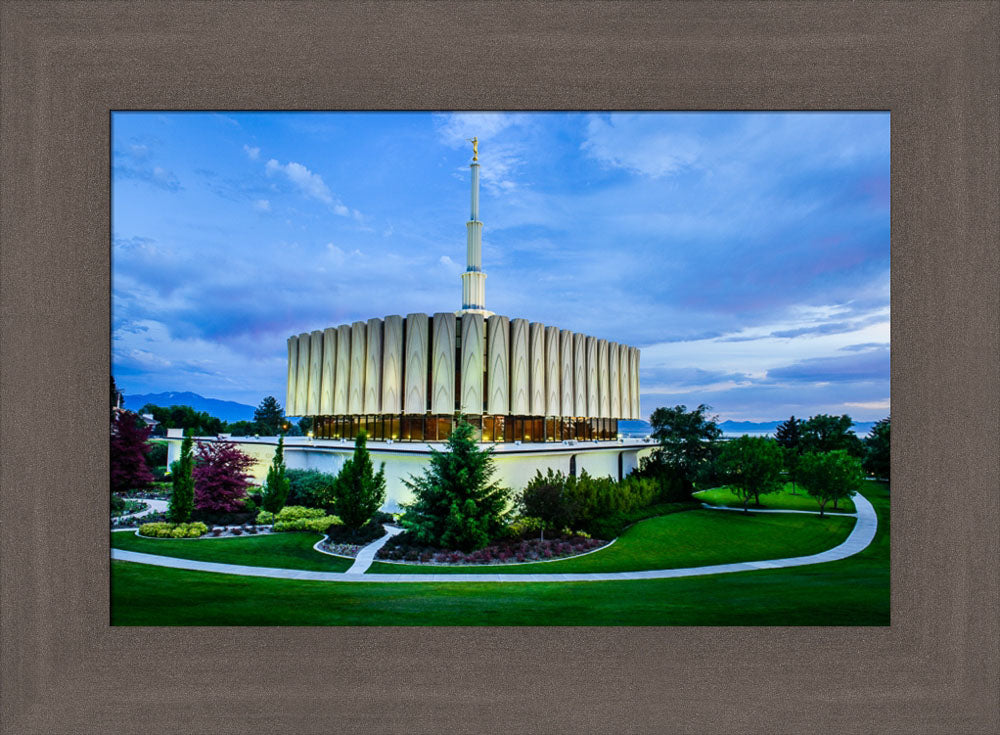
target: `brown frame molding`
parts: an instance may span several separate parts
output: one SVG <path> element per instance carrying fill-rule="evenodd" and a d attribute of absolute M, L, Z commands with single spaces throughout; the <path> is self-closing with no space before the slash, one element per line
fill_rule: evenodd
<path fill-rule="evenodd" d="M 773 732 L 988 733 L 1000 730 L 998 703 L 998 405 L 998 60 L 1000 5 L 994 2 L 581 2 L 14 2 L 0 2 L 2 315 L 2 496 L 2 684 L 0 724 L 4 733 L 167 732 L 241 733 L 260 726 L 271 732 Z M 107 529 L 102 489 L 107 481 L 106 420 L 109 360 L 109 110 L 139 108 L 442 109 L 890 109 L 892 114 L 892 385 L 894 404 L 893 623 L 885 628 L 115 628 L 109 627 Z"/>

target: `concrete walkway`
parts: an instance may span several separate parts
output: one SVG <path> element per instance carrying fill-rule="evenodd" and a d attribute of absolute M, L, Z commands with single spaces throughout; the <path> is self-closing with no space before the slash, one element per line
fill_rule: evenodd
<path fill-rule="evenodd" d="M 168 510 L 169 502 L 165 500 L 134 498 L 124 498 L 127 500 L 133 500 L 146 503 L 148 507 L 144 510 L 133 513 L 125 514 L 118 517 L 119 520 L 126 519 L 151 513 L 164 513 Z"/>
<path fill-rule="evenodd" d="M 863 550 L 873 541 L 877 528 L 877 515 L 871 503 L 860 493 L 853 497 L 857 510 L 857 522 L 849 535 L 840 545 L 823 552 L 801 557 L 685 568 L 628 572 L 597 573 L 479 574 L 366 574 L 350 571 L 343 573 L 282 569 L 206 562 L 147 554 L 116 549 L 110 550 L 112 559 L 180 569 L 270 578 L 338 582 L 391 583 L 483 583 L 506 582 L 510 583 L 610 581 L 665 579 L 801 566 L 823 563 L 847 558 Z M 378 541 L 385 543 L 389 534 Z"/>
<path fill-rule="evenodd" d="M 819 515 L 819 511 L 786 509 L 774 509 L 756 508 L 751 506 L 748 510 L 749 513 L 795 513 L 802 514 Z M 703 508 L 713 510 L 722 510 L 744 512 L 743 507 L 737 507 L 721 505 L 713 505 L 702 502 Z M 828 516 L 838 516 L 857 517 L 858 513 L 842 512 L 834 512 L 828 511 L 823 515 Z"/>
<path fill-rule="evenodd" d="M 344 574 L 363 574 L 371 565 L 377 552 L 390 538 L 403 532 L 403 528 L 392 527 L 383 525 L 386 535 L 360 549 L 354 563 Z"/>

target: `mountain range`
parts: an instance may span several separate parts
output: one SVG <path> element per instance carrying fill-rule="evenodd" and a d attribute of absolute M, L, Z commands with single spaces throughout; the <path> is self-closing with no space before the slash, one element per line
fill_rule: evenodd
<path fill-rule="evenodd" d="M 228 422 L 253 419 L 255 407 L 237 402 L 208 398 L 192 392 L 165 392 L 153 394 L 126 395 L 124 407 L 136 411 L 148 403 L 165 407 L 176 405 L 187 405 L 198 411 L 203 411 L 213 416 Z M 758 434 L 773 433 L 783 421 L 756 422 L 727 420 L 719 423 L 724 435 Z M 651 428 L 646 420 L 619 420 L 619 432 L 629 434 L 646 434 Z M 865 436 L 876 422 L 854 422 L 853 431 L 861 436 Z"/>
<path fill-rule="evenodd" d="M 251 421 L 256 407 L 232 401 L 208 398 L 192 392 L 164 392 L 152 394 L 126 394 L 124 398 L 123 407 L 129 410 L 138 412 L 144 405 L 151 404 L 163 407 L 168 407 L 176 405 L 186 405 L 199 412 L 205 412 L 212 416 L 227 422 L 233 422 L 242 420 Z"/>

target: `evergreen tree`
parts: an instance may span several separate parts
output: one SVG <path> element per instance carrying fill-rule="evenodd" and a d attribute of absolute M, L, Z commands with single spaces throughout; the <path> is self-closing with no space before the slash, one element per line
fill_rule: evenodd
<path fill-rule="evenodd" d="M 777 491 L 780 487 L 780 473 L 782 461 L 782 451 L 776 441 L 765 437 L 753 437 L 745 435 L 724 444 L 718 462 L 721 473 L 734 492 L 743 502 L 743 510 L 747 511 L 750 498 L 754 498 L 756 506 L 760 505 L 759 495 Z"/>
<path fill-rule="evenodd" d="M 803 421 L 796 419 L 793 414 L 789 419 L 778 426 L 775 432 L 775 440 L 782 449 L 783 459 L 783 464 L 788 474 L 789 479 L 792 484 L 792 494 L 796 494 L 796 486 L 798 463 L 803 450 L 802 429 Z"/>
<path fill-rule="evenodd" d="M 491 479 L 495 470 L 492 447 L 480 450 L 474 439 L 474 427 L 460 420 L 447 442 L 445 451 L 431 450 L 430 464 L 420 477 L 413 476 L 404 482 L 415 494 L 415 500 L 406 507 L 401 522 L 417 543 L 468 551 L 486 546 L 502 528 L 508 509 L 510 491 Z"/>
<path fill-rule="evenodd" d="M 280 433 L 283 425 L 284 411 L 274 396 L 266 396 L 255 410 L 253 420 L 259 427 L 260 433 L 268 435 L 276 435 Z"/>
<path fill-rule="evenodd" d="M 356 438 L 353 456 L 345 461 L 333 484 L 332 493 L 334 512 L 348 529 L 357 530 L 368 523 L 385 501 L 386 487 L 383 462 L 378 472 L 374 472 L 373 463 L 366 446 L 367 435 L 365 431 L 360 431 Z"/>
<path fill-rule="evenodd" d="M 146 456 L 151 449 L 147 441 L 151 429 L 145 425 L 138 415 L 130 411 L 113 412 L 110 442 L 110 487 L 112 493 L 126 493 L 131 490 L 143 490 L 149 488 L 154 478 L 147 465 Z"/>
<path fill-rule="evenodd" d="M 865 449 L 864 470 L 874 477 L 888 481 L 890 477 L 890 439 L 891 427 L 890 418 L 888 417 L 877 422 L 871 429 L 864 441 Z"/>
<path fill-rule="evenodd" d="M 271 464 L 268 470 L 262 494 L 262 505 L 265 510 L 276 514 L 284 507 L 289 493 L 290 483 L 286 475 L 286 469 L 283 456 L 283 436 L 279 436 L 279 441 Z"/>
<path fill-rule="evenodd" d="M 194 505 L 193 452 L 193 438 L 189 432 L 184 437 L 181 447 L 180 458 L 171 464 L 173 490 L 168 509 L 168 519 L 175 523 L 184 523 L 189 521 Z"/>

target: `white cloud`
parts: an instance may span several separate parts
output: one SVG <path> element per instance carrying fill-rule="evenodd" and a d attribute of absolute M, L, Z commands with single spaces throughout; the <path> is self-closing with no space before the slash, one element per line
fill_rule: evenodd
<path fill-rule="evenodd" d="M 652 129 L 646 129 L 649 116 L 639 115 L 625 116 L 617 115 L 613 118 L 594 116 L 588 122 L 586 138 L 580 148 L 605 165 L 624 169 L 655 178 L 666 176 L 693 164 L 701 156 L 702 144 L 693 136 L 664 131 L 660 125 Z"/>
<path fill-rule="evenodd" d="M 259 199 L 254 202 L 254 208 L 260 211 L 266 212 L 271 210 L 271 205 L 269 200 L 265 199 Z"/>
<path fill-rule="evenodd" d="M 244 145 L 243 149 L 251 160 L 258 160 L 260 153 L 260 147 L 252 147 L 248 145 Z"/>
<path fill-rule="evenodd" d="M 888 398 L 876 401 L 862 402 L 846 402 L 842 405 L 849 407 L 854 407 L 868 409 L 890 409 L 890 399 Z"/>
<path fill-rule="evenodd" d="M 334 196 L 320 175 L 309 170 L 306 166 L 293 161 L 283 165 L 274 159 L 269 159 L 265 166 L 265 170 L 268 175 L 282 174 L 301 192 L 311 198 L 316 199 L 331 206 L 336 214 L 343 216 L 350 216 L 351 210 L 338 200 Z"/>

